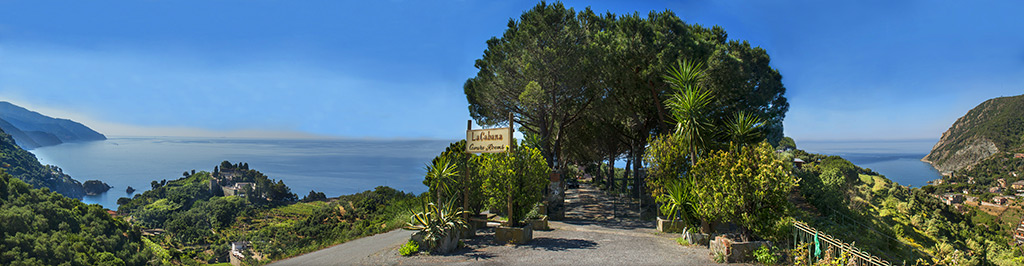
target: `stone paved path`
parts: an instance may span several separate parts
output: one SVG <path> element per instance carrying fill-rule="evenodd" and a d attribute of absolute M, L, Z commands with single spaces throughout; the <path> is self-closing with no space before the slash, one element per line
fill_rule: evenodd
<path fill-rule="evenodd" d="M 417 255 L 405 258 L 398 254 L 399 247 L 407 241 L 410 232 L 399 230 L 360 239 L 326 249 L 278 262 L 272 265 L 588 265 L 713 265 L 706 248 L 680 246 L 674 241 L 675 235 L 656 232 L 652 222 L 638 221 L 634 205 L 607 195 L 584 184 L 580 188 L 567 191 L 567 220 L 562 222 L 550 221 L 551 231 L 534 231 L 534 239 L 525 245 L 497 245 L 493 243 L 493 228 L 478 230 L 476 238 L 465 240 L 465 247 L 450 255 Z"/>

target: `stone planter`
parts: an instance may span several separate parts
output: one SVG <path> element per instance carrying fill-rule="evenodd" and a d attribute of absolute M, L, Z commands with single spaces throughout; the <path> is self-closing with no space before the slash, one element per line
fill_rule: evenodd
<path fill-rule="evenodd" d="M 754 251 L 764 245 L 772 246 L 770 242 L 764 241 L 737 242 L 731 239 L 722 236 L 718 236 L 714 240 L 710 242 L 709 248 L 713 259 L 716 253 L 720 253 L 725 254 L 726 262 L 751 262 L 756 260 L 753 256 Z"/>
<path fill-rule="evenodd" d="M 524 244 L 532 240 L 532 227 L 528 224 L 521 227 L 514 227 L 502 226 L 495 228 L 495 242 L 499 244 Z"/>
<path fill-rule="evenodd" d="M 424 239 L 424 234 L 421 232 L 417 232 L 412 235 L 411 240 L 415 241 L 420 246 L 420 250 L 424 250 L 429 252 L 432 254 L 447 254 L 453 251 L 458 248 L 459 238 L 459 232 L 453 232 L 444 236 L 438 241 L 437 245 L 432 249 L 428 246 L 430 246 Z"/>
<path fill-rule="evenodd" d="M 548 221 L 545 217 L 540 219 L 532 219 L 527 221 L 529 224 L 532 230 L 536 230 L 545 231 L 551 230 L 549 226 L 548 225 Z"/>
<path fill-rule="evenodd" d="M 698 229 L 690 227 L 691 228 L 684 228 L 682 233 L 682 237 L 690 243 L 697 245 L 708 246 L 710 241 L 710 235 L 697 232 L 690 232 Z"/>
<path fill-rule="evenodd" d="M 456 230 L 458 235 L 460 239 L 467 239 L 475 237 L 476 235 L 477 228 L 475 227 L 473 223 L 467 223 L 468 227 L 468 228 Z"/>
<path fill-rule="evenodd" d="M 657 220 L 658 221 L 657 226 L 658 231 L 662 232 L 671 233 L 678 233 L 683 231 L 687 224 L 681 220 L 667 220 L 659 216 Z"/>
<path fill-rule="evenodd" d="M 471 215 L 468 222 L 467 220 L 467 222 L 473 230 L 485 228 L 487 227 L 488 217 L 485 215 Z"/>

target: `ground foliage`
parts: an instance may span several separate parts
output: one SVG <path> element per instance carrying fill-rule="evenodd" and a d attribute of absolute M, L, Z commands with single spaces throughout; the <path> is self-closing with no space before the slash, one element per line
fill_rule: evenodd
<path fill-rule="evenodd" d="M 796 149 L 790 154 L 807 162 L 796 173 L 800 180 L 799 193 L 809 206 L 802 206 L 794 217 L 849 243 L 856 243 L 857 247 L 896 264 L 953 265 L 1019 265 L 1023 263 L 1021 249 L 1007 245 L 1013 240 L 1008 233 L 991 224 L 995 222 L 983 212 L 970 208 L 963 213 L 955 210 L 921 188 L 908 188 L 870 171 L 856 166 L 839 157 L 808 153 Z"/>
<path fill-rule="evenodd" d="M 166 264 L 181 264 L 214 263 L 227 261 L 230 242 L 249 241 L 253 247 L 250 255 L 259 254 L 264 260 L 245 259 L 245 264 L 260 264 L 316 250 L 352 239 L 396 229 L 408 220 L 408 212 L 417 208 L 417 196 L 385 187 L 329 199 L 321 192 L 312 191 L 301 203 L 283 182 L 271 179 L 244 163 L 232 164 L 225 161 L 212 172 L 199 171 L 176 180 L 155 182 L 152 189 L 131 199 L 122 198 L 119 212 L 130 217 L 134 223 L 145 228 L 162 228 L 167 234 L 147 238 L 157 257 Z M 229 185 L 237 182 L 253 183 L 256 188 L 243 190 L 244 196 L 225 196 L 220 185 Z"/>
<path fill-rule="evenodd" d="M 142 265 L 154 263 L 152 250 L 144 246 L 139 229 L 118 218 L 111 217 L 101 206 L 84 204 L 78 200 L 65 197 L 48 189 L 34 189 L 26 183 L 5 172 L 0 171 L 0 242 L 0 264 L 5 265 Z"/>

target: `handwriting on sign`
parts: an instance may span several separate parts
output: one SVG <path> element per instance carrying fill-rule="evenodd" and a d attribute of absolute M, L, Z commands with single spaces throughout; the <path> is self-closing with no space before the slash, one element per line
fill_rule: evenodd
<path fill-rule="evenodd" d="M 467 130 L 467 145 L 466 151 L 470 153 L 494 153 L 507 151 L 510 146 L 511 135 L 511 130 L 508 128 L 496 128 L 492 129 Z"/>

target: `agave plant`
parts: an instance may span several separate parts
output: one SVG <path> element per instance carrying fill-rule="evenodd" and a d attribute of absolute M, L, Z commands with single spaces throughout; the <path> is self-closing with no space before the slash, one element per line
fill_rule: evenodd
<path fill-rule="evenodd" d="M 437 250 L 445 237 L 450 237 L 459 230 L 463 230 L 468 228 L 467 222 L 462 219 L 462 214 L 468 212 L 454 206 L 454 198 L 440 205 L 433 203 L 425 203 L 423 207 L 424 211 L 417 213 L 413 213 L 410 220 L 404 228 L 408 230 L 416 230 L 423 236 L 423 241 L 430 250 Z"/>

